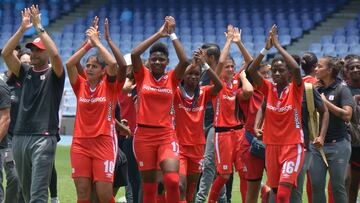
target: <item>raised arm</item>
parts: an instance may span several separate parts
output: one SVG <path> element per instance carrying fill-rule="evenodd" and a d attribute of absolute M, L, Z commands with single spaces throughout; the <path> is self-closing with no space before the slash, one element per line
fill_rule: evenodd
<path fill-rule="evenodd" d="M 222 83 L 219 77 L 218 76 L 210 67 L 206 62 L 206 52 L 201 49 L 198 49 L 198 50 L 194 52 L 193 59 L 193 60 L 195 63 L 194 67 L 200 65 L 201 66 L 203 71 L 207 71 L 207 73 L 210 79 L 213 83 L 214 84 L 211 89 L 210 92 L 211 95 L 214 96 L 218 94 L 223 87 Z"/>
<path fill-rule="evenodd" d="M 246 75 L 245 71 L 241 71 L 240 75 L 239 75 L 242 86 L 242 93 L 240 95 L 240 99 L 243 100 L 247 100 L 253 95 L 254 89 L 253 87 L 246 77 Z"/>
<path fill-rule="evenodd" d="M 283 57 L 286 63 L 292 74 L 292 78 L 296 83 L 299 87 L 300 86 L 302 82 L 301 71 L 299 66 L 292 56 L 280 45 L 277 34 L 277 27 L 278 26 L 274 25 L 271 33 L 272 37 L 272 42 L 274 46 L 279 52 Z"/>
<path fill-rule="evenodd" d="M 232 40 L 234 36 L 234 29 L 232 25 L 228 25 L 227 32 L 225 33 L 226 37 L 226 41 L 223 49 L 220 55 L 219 61 L 216 68 L 216 73 L 219 77 L 221 74 L 226 61 L 227 57 L 228 57 L 229 49 L 231 45 Z"/>
<path fill-rule="evenodd" d="M 111 76 L 116 76 L 116 69 L 117 65 L 116 61 L 100 41 L 98 32 L 96 28 L 92 27 L 90 27 L 86 32 L 87 37 L 89 38 L 93 46 L 97 48 L 99 53 L 103 58 L 107 65 L 107 69 L 106 70 L 108 75 Z"/>
<path fill-rule="evenodd" d="M 93 47 L 88 39 L 87 40 L 84 45 L 83 45 L 70 57 L 66 63 L 67 72 L 68 74 L 69 80 L 71 84 L 75 84 L 77 80 L 77 75 L 85 76 L 85 74 L 82 67 L 80 63 L 81 58 Z"/>
<path fill-rule="evenodd" d="M 31 9 L 31 14 L 33 25 L 45 47 L 46 51 L 49 55 L 51 64 L 54 71 L 57 76 L 60 77 L 64 73 L 64 69 L 63 67 L 61 58 L 57 48 L 54 42 L 47 33 L 44 29 L 41 23 L 41 19 L 40 16 L 41 16 L 38 5 L 32 5 L 30 9 Z"/>
<path fill-rule="evenodd" d="M 107 18 L 105 20 L 105 35 L 104 33 L 105 39 L 110 47 L 111 50 L 114 55 L 116 61 L 119 68 L 117 72 L 117 80 L 120 82 L 124 81 L 126 78 L 126 63 L 124 58 L 119 48 L 115 44 L 112 40 L 110 36 L 109 29 L 109 22 Z"/>
<path fill-rule="evenodd" d="M 176 66 L 174 71 L 177 78 L 181 80 L 182 79 L 186 69 L 187 57 L 184 49 L 180 41 L 177 37 L 175 33 L 175 29 L 176 25 L 175 19 L 171 16 L 168 16 L 165 18 L 168 25 L 168 29 L 169 35 L 171 39 L 177 55 L 179 60 L 179 62 Z"/>
<path fill-rule="evenodd" d="M 241 30 L 237 27 L 234 28 L 234 33 L 233 42 L 237 45 L 240 50 L 241 54 L 243 55 L 244 59 L 245 62 L 244 67 L 248 67 L 248 66 L 251 62 L 253 59 L 252 57 L 244 45 L 241 39 Z"/>
<path fill-rule="evenodd" d="M 18 78 L 21 63 L 19 59 L 17 57 L 13 52 L 15 49 L 21 38 L 26 30 L 32 27 L 33 24 L 30 21 L 30 10 L 29 8 L 25 8 L 22 12 L 21 10 L 22 17 L 22 21 L 20 26 L 16 32 L 8 41 L 4 46 L 1 53 L 4 60 L 9 70 L 15 74 Z"/>
<path fill-rule="evenodd" d="M 159 39 L 163 37 L 167 37 L 168 35 L 168 30 L 167 21 L 165 21 L 161 28 L 160 28 L 158 32 L 157 32 L 147 39 L 141 43 L 135 48 L 132 50 L 131 54 L 131 58 L 134 70 L 134 72 L 138 72 L 141 68 L 142 65 L 141 54 L 145 52 L 148 47 L 149 47 L 155 42 Z"/>
<path fill-rule="evenodd" d="M 265 48 L 262 50 L 261 51 L 250 65 L 246 70 L 247 73 L 249 74 L 255 85 L 260 86 L 262 85 L 263 78 L 259 75 L 258 70 L 262 61 L 268 50 L 270 50 L 273 45 L 272 42 L 271 35 L 272 29 L 269 33 L 269 35 L 265 45 Z M 274 27 L 273 25 L 273 27 L 272 30 Z"/>

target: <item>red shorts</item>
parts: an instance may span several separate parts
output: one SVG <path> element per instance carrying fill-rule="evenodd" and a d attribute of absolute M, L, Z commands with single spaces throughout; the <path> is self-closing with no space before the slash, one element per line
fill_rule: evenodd
<path fill-rule="evenodd" d="M 246 177 L 245 175 L 246 180 L 252 181 L 261 180 L 262 176 L 263 176 L 263 172 L 265 168 L 265 160 L 259 158 L 254 156 L 250 153 L 250 145 L 248 141 L 244 135 L 241 141 L 241 154 L 244 166 L 246 169 Z M 251 133 L 247 131 L 246 131 L 246 133 Z"/>
<path fill-rule="evenodd" d="M 133 142 L 133 149 L 140 171 L 160 169 L 160 163 L 166 159 L 179 159 L 179 146 L 177 142 L 176 135 L 175 131 L 171 130 L 169 131 L 165 131 L 161 128 L 147 128 L 139 127 L 135 129 L 135 134 Z M 154 137 L 154 134 L 158 136 L 157 140 L 150 139 L 146 139 L 146 137 Z M 159 137 L 164 139 L 158 139 Z"/>
<path fill-rule="evenodd" d="M 179 157 L 180 161 L 180 168 L 179 173 L 182 175 L 186 176 L 190 174 L 198 173 L 202 173 L 203 163 L 204 149 L 204 145 L 200 144 L 202 145 L 180 145 Z"/>
<path fill-rule="evenodd" d="M 232 131 L 224 132 L 216 132 L 214 138 L 215 157 L 217 172 L 220 174 L 231 174 L 232 172 L 233 164 L 235 165 L 235 169 L 238 171 L 243 170 L 243 166 L 241 158 L 240 142 L 244 132 L 244 130 L 230 130 Z"/>
<path fill-rule="evenodd" d="M 265 157 L 266 157 L 267 179 L 267 185 L 273 188 L 277 188 L 280 182 L 284 182 L 289 183 L 296 186 L 297 177 L 302 167 L 304 156 L 304 147 L 300 144 L 295 144 L 293 145 L 266 145 Z"/>
<path fill-rule="evenodd" d="M 70 153 L 72 172 L 72 178 L 82 177 L 91 178 L 93 182 L 100 181 L 113 182 L 114 170 L 115 163 L 118 146 L 117 145 L 117 138 L 103 135 L 92 138 L 73 138 Z"/>

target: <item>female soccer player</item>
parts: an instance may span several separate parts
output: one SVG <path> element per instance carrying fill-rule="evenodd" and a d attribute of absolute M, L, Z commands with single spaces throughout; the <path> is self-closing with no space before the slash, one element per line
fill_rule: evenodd
<path fill-rule="evenodd" d="M 196 51 L 195 50 L 191 64 L 187 68 L 184 78 L 182 82 L 177 89 L 175 94 L 174 101 L 176 127 L 176 131 L 179 144 L 180 168 L 180 202 L 192 202 L 197 183 L 200 176 L 204 152 L 205 137 L 203 127 L 203 123 L 205 111 L 205 105 L 222 89 L 222 83 L 216 74 L 205 61 L 205 57 L 206 53 L 200 49 Z M 214 84 L 199 87 L 199 83 L 202 71 L 206 71 Z"/>
<path fill-rule="evenodd" d="M 163 180 L 166 192 L 167 202 L 179 203 L 179 177 L 178 172 L 179 168 L 178 151 L 178 146 L 176 139 L 175 131 L 173 127 L 173 102 L 174 94 L 179 83 L 182 78 L 186 68 L 187 58 L 182 46 L 175 33 L 175 20 L 172 16 L 167 16 L 163 25 L 160 30 L 140 44 L 132 51 L 131 56 L 134 72 L 138 97 L 137 106 L 138 106 L 137 121 L 137 128 L 135 132 L 133 145 L 135 154 L 141 174 L 143 185 L 144 199 L 144 203 L 152 203 L 156 202 L 156 193 L 157 187 L 156 176 L 156 172 L 159 166 L 163 174 Z M 143 52 L 155 42 L 161 38 L 170 36 L 179 59 L 179 62 L 175 69 L 165 73 L 165 69 L 169 62 L 167 46 L 162 43 L 156 43 L 150 48 L 149 65 L 149 69 L 144 66 L 140 57 Z"/>
<path fill-rule="evenodd" d="M 278 203 L 289 202 L 292 187 L 296 185 L 297 175 L 301 169 L 303 158 L 303 134 L 301 128 L 301 104 L 304 87 L 299 67 L 296 62 L 281 46 L 278 40 L 277 33 L 277 27 L 274 25 L 271 30 L 268 42 L 265 48 L 261 51 L 261 55 L 265 55 L 268 49 L 273 45 L 276 47 L 282 56 L 281 58 L 276 58 L 272 61 L 271 70 L 274 83 L 265 80 L 258 74 L 256 66 L 249 65 L 249 73 L 255 84 L 257 84 L 260 91 L 264 94 L 266 101 L 265 117 L 263 135 L 263 140 L 266 145 L 265 159 L 265 163 L 267 170 L 267 175 L 268 179 L 267 183 L 277 194 L 276 198 Z"/>
<path fill-rule="evenodd" d="M 121 89 L 123 82 L 119 83 L 117 79 L 117 64 L 115 60 L 102 44 L 99 39 L 97 27 L 90 27 L 85 33 L 90 40 L 69 59 L 66 64 L 70 82 L 77 98 L 77 108 L 74 131 L 74 136 L 71 148 L 71 156 L 72 174 L 77 192 L 77 202 L 85 203 L 89 202 L 92 184 L 94 183 L 100 202 L 115 202 L 113 195 L 113 175 L 117 150 L 117 141 L 115 129 L 114 111 L 117 100 L 117 94 Z M 75 66 L 91 47 L 96 47 L 100 55 L 93 55 L 88 58 L 86 62 L 86 79 L 79 74 Z M 119 71 L 120 74 L 125 71 Z"/>
<path fill-rule="evenodd" d="M 235 30 L 233 26 L 229 25 L 226 35 L 226 42 L 220 57 L 218 65 L 216 70 L 217 74 L 221 76 L 223 88 L 217 96 L 217 97 L 212 100 L 214 108 L 214 120 L 215 134 L 214 138 L 215 148 L 215 154 L 216 166 L 218 175 L 212 186 L 209 198 L 209 202 L 216 202 L 218 198 L 220 190 L 227 181 L 232 173 L 233 165 L 235 165 L 236 170 L 240 172 L 240 168 L 242 171 L 242 165 L 240 155 L 240 139 L 243 134 L 241 130 L 243 119 L 238 117 L 239 109 L 239 104 L 237 99 L 246 100 L 251 97 L 253 91 L 253 87 L 246 78 L 245 72 L 243 71 L 234 78 L 234 68 L 235 64 L 233 59 L 227 55 L 235 34 Z"/>

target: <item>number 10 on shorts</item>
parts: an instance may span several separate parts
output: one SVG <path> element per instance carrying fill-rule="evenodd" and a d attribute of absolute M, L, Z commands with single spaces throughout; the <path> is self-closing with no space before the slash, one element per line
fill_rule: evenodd
<path fill-rule="evenodd" d="M 113 174 L 114 170 L 114 161 L 112 161 L 106 160 L 105 162 L 104 160 L 105 169 L 105 173 L 109 173 Z"/>

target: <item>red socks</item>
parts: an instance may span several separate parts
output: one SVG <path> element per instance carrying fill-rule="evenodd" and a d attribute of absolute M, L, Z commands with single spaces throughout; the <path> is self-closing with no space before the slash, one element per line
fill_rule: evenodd
<path fill-rule="evenodd" d="M 241 171 L 238 172 L 240 179 L 240 189 L 242 200 L 242 202 L 246 202 L 247 185 L 247 181 L 245 177 L 246 173 L 245 172 L 241 170 Z"/>
<path fill-rule="evenodd" d="M 334 203 L 333 195 L 331 185 L 329 180 L 328 185 L 328 202 L 330 203 Z"/>
<path fill-rule="evenodd" d="M 194 197 L 194 193 L 196 188 L 196 184 L 198 184 L 196 182 L 192 182 L 187 185 L 188 186 L 187 190 L 186 197 L 187 202 L 192 202 L 192 201 Z"/>
<path fill-rule="evenodd" d="M 175 172 L 171 172 L 163 174 L 163 181 L 165 188 L 166 193 L 166 197 L 167 203 L 179 203 L 180 198 L 179 183 L 179 174 Z"/>
<path fill-rule="evenodd" d="M 219 194 L 221 190 L 221 189 L 226 183 L 228 179 L 225 178 L 219 175 L 218 175 L 212 185 L 209 197 L 209 203 L 214 203 L 218 200 Z"/>
<path fill-rule="evenodd" d="M 77 200 L 77 203 L 90 203 L 90 200 Z"/>
<path fill-rule="evenodd" d="M 166 199 L 165 194 L 158 194 L 157 197 L 157 203 L 166 203 Z"/>
<path fill-rule="evenodd" d="M 143 202 L 146 203 L 156 203 L 157 186 L 157 183 L 143 183 Z"/>
<path fill-rule="evenodd" d="M 111 203 L 116 203 L 115 200 L 115 198 L 113 196 L 112 199 L 108 202 Z"/>
<path fill-rule="evenodd" d="M 288 203 L 290 202 L 291 188 L 283 185 L 279 185 L 277 192 L 276 199 L 278 200 L 275 202 L 280 203 Z"/>

